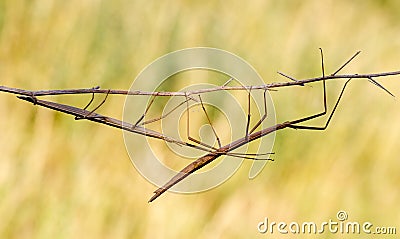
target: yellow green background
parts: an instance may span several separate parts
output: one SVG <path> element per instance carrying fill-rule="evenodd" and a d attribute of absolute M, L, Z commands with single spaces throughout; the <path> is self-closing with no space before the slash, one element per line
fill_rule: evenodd
<path fill-rule="evenodd" d="M 256 225 L 266 217 L 273 221 L 295 222 L 314 221 L 318 223 L 336 218 L 338 210 L 346 210 L 350 221 L 371 222 L 377 226 L 400 226 L 399 201 L 400 166 L 398 156 L 400 143 L 400 102 L 366 81 L 358 81 L 351 84 L 328 130 L 320 132 L 286 130 L 278 133 L 274 149 L 274 163 L 270 163 L 254 181 L 247 178 L 250 163 L 246 163 L 233 177 L 219 187 L 203 193 L 188 195 L 168 193 L 149 205 L 147 201 L 155 188 L 134 169 L 126 152 L 121 131 L 84 121 L 76 122 L 72 117 L 27 104 L 6 93 L 0 93 L 0 238 L 353 238 L 360 236 L 335 234 L 303 235 L 259 234 Z M 219 48 L 237 54 L 254 66 L 267 83 L 287 80 L 275 74 L 279 70 L 301 79 L 321 75 L 318 47 L 324 48 L 327 72 L 331 73 L 358 49 L 363 53 L 343 71 L 349 73 L 365 73 L 400 70 L 400 2 L 395 0 L 317 1 L 133 1 L 123 0 L 111 1 L 89 0 L 54 1 L 2 0 L 0 4 L 0 85 L 35 90 L 43 89 L 88 88 L 99 85 L 103 88 L 128 89 L 135 77 L 145 66 L 164 54 L 184 48 L 202 46 Z M 293 87 L 272 93 L 279 123 L 321 111 L 321 94 L 319 84 L 312 87 Z M 113 97 L 102 107 L 101 112 L 116 117 L 122 118 L 124 96 Z M 400 76 L 378 80 L 396 95 L 400 96 Z M 51 99 L 80 106 L 87 102 L 88 97 L 57 97 Z M 337 81 L 329 85 L 329 101 L 332 105 L 341 83 Z M 316 120 L 311 124 L 322 124 L 324 120 Z"/>

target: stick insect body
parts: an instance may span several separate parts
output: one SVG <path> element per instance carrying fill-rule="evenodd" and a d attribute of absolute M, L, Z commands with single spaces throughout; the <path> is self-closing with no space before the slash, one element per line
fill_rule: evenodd
<path fill-rule="evenodd" d="M 321 127 L 298 125 L 298 124 L 323 116 L 327 113 L 326 81 L 323 79 L 323 93 L 324 111 L 320 113 L 299 119 L 278 124 L 261 130 L 256 132 L 252 133 L 262 122 L 267 117 L 266 100 L 264 91 L 264 114 L 251 130 L 249 132 L 250 116 L 250 95 L 251 87 L 249 90 L 248 109 L 248 113 L 245 136 L 229 144 L 219 148 L 208 154 L 199 158 L 184 168 L 176 175 L 161 187 L 154 191 L 154 195 L 150 198 L 149 202 L 153 201 L 170 188 L 188 176 L 221 156 L 242 146 L 247 144 L 252 141 L 258 139 L 276 131 L 287 128 L 313 130 L 325 130 L 328 126 L 336 109 L 351 78 L 345 82 L 334 107 L 325 125 Z M 343 68 L 360 53 L 358 52 L 353 56 L 332 75 L 333 76 L 339 72 Z M 321 48 L 322 70 L 323 78 L 325 78 L 325 73 L 322 49 Z M 293 77 L 289 79 L 295 80 Z M 380 87 L 384 86 L 378 85 Z M 203 109 L 205 111 L 204 106 Z M 215 130 L 213 130 L 214 134 Z"/>

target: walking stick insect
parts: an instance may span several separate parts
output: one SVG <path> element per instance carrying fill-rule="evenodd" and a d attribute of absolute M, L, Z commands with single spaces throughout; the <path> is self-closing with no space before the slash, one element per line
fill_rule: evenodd
<path fill-rule="evenodd" d="M 219 148 L 215 148 L 211 146 L 198 142 L 196 142 L 213 150 L 213 151 L 199 158 L 184 168 L 175 176 L 169 180 L 166 184 L 154 191 L 154 195 L 150 198 L 149 202 L 153 201 L 170 188 L 191 174 L 223 155 L 227 155 L 232 151 L 255 140 L 265 136 L 273 132 L 287 128 L 309 130 L 325 130 L 328 126 L 334 114 L 346 88 L 348 84 L 352 79 L 351 77 L 346 81 L 332 110 L 324 126 L 312 126 L 298 125 L 300 124 L 327 114 L 327 105 L 326 80 L 323 53 L 320 47 L 321 57 L 322 78 L 323 88 L 323 99 L 324 111 L 316 114 L 295 120 L 280 123 L 253 133 L 253 132 L 262 122 L 267 116 L 267 109 L 265 95 L 266 89 L 264 93 L 264 114 L 251 130 L 249 132 L 250 118 L 250 92 L 252 87 L 249 88 L 248 108 L 248 113 L 245 136 L 224 146 L 220 145 L 218 137 L 213 129 L 213 131 L 219 143 Z M 330 76 L 334 76 L 356 57 L 361 52 L 357 52 L 344 64 Z M 393 96 L 390 92 L 371 77 L 367 77 L 372 83 L 381 88 Z M 294 81 L 299 82 L 295 79 L 281 73 L 280 74 Z M 201 101 L 203 110 L 207 116 L 207 114 Z M 189 135 L 188 139 L 194 141 Z M 257 157 L 252 159 L 257 160 Z"/>
<path fill-rule="evenodd" d="M 323 53 L 321 49 L 321 59 L 322 77 L 299 80 L 279 72 L 279 74 L 291 80 L 290 82 L 272 83 L 259 86 L 227 86 L 228 82 L 219 87 L 183 92 L 155 92 L 112 90 L 104 90 L 97 87 L 89 89 L 55 90 L 39 91 L 32 91 L 0 86 L 0 91 L 6 92 L 19 95 L 18 98 L 25 100 L 37 105 L 75 116 L 75 120 L 87 120 L 107 125 L 138 134 L 158 139 L 163 141 L 204 151 L 206 154 L 200 157 L 185 167 L 165 184 L 155 191 L 149 202 L 153 201 L 173 186 L 181 181 L 191 174 L 215 160 L 223 155 L 255 160 L 270 160 L 269 155 L 274 153 L 241 154 L 233 152 L 234 150 L 266 135 L 285 128 L 311 130 L 325 130 L 328 126 L 342 98 L 344 92 L 349 83 L 353 79 L 366 79 L 393 96 L 393 95 L 373 78 L 395 75 L 400 75 L 400 71 L 369 74 L 338 75 L 339 72 L 357 56 L 359 52 L 355 54 L 332 74 L 326 76 L 325 71 Z M 305 84 L 322 81 L 323 91 L 323 105 L 324 109 L 322 112 L 298 119 L 284 122 L 256 131 L 256 130 L 267 117 L 266 91 L 274 88 L 290 86 L 304 86 Z M 244 90 L 248 91 L 247 121 L 244 136 L 226 145 L 222 145 L 203 103 L 201 95 L 210 92 L 222 90 Z M 117 94 L 127 95 L 149 95 L 153 97 L 150 101 L 144 112 L 134 124 L 99 114 L 95 112 L 106 102 L 108 96 Z M 176 139 L 145 127 L 148 124 L 159 121 L 167 117 L 175 110 L 186 104 L 187 118 L 187 141 Z M 217 141 L 218 147 L 211 146 L 190 136 L 189 127 L 189 101 L 194 101 L 199 103 Z M 313 119 L 321 117 L 328 114 L 326 85 L 326 81 L 332 79 L 347 79 L 343 86 L 331 112 L 327 120 L 323 126 L 308 126 L 301 124 Z M 170 111 L 158 117 L 144 121 L 145 117 L 155 98 L 164 96 L 171 97 L 171 96 L 184 97 L 184 100 L 176 106 Z M 91 100 L 83 109 L 68 105 L 38 99 L 37 97 L 45 95 L 84 94 L 92 94 Z M 252 90 L 264 90 L 264 113 L 253 127 L 250 126 L 250 98 Z M 95 94 L 105 94 L 103 101 L 90 111 L 86 109 L 92 104 Z"/>

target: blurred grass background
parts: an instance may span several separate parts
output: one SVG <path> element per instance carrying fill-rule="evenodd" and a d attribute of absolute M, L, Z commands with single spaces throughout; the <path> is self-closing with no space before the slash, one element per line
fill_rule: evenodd
<path fill-rule="evenodd" d="M 346 210 L 351 221 L 369 221 L 378 226 L 400 226 L 398 181 L 400 173 L 398 157 L 400 137 L 400 119 L 399 102 L 367 82 L 352 82 L 329 129 L 323 132 L 294 131 L 288 130 L 278 133 L 274 149 L 276 162 L 269 164 L 257 178 L 251 181 L 247 179 L 249 164 L 245 164 L 233 177 L 221 186 L 208 192 L 191 195 L 167 194 L 150 205 L 147 201 L 155 187 L 142 178 L 131 165 L 120 131 L 87 122 L 74 122 L 73 118 L 25 103 L 8 94 L 0 93 L 0 219 L 0 238 L 286 238 L 343 238 L 342 234 L 304 235 L 258 234 L 256 225 L 266 217 L 273 221 L 295 222 L 312 221 L 320 222 L 336 218 L 337 210 Z M 344 71 L 364 73 L 399 70 L 400 44 L 400 2 L 395 0 L 316 1 L 161 1 L 123 0 L 111 1 L 89 0 L 54 1 L 2 0 L 0 4 L 0 85 L 36 90 L 40 89 L 101 87 L 128 89 L 135 76 L 148 64 L 164 54 L 187 47 L 204 46 L 224 49 L 242 57 L 257 69 L 266 82 L 285 81 L 274 73 L 279 70 L 299 78 L 320 76 L 319 46 L 325 49 L 326 71 L 332 72 L 358 49 L 364 52 Z M 283 89 L 272 94 L 279 122 L 311 114 L 321 109 L 320 87 Z M 102 107 L 102 112 L 118 117 L 122 116 L 124 97 L 114 97 Z M 400 95 L 400 77 L 389 77 L 380 81 L 396 95 Z M 338 83 L 331 83 L 330 103 L 339 89 Z M 71 101 L 83 106 L 88 97 Z"/>

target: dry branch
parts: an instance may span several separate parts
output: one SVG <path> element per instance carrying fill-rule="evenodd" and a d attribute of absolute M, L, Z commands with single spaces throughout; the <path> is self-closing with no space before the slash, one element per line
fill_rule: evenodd
<path fill-rule="evenodd" d="M 342 79 L 371 79 L 390 76 L 400 75 L 400 71 L 390 71 L 392 72 L 387 72 L 367 74 L 355 74 L 335 75 L 331 75 L 323 77 L 318 77 L 286 82 L 278 82 L 261 85 L 247 86 L 221 86 L 191 91 L 175 91 L 171 92 L 165 91 L 161 92 L 153 91 L 154 92 L 137 90 L 133 91 L 123 90 L 117 90 L 99 89 L 98 87 L 85 89 L 76 89 L 44 90 L 36 90 L 38 91 L 21 89 L 3 86 L 0 86 L 0 91 L 18 95 L 35 96 L 65 95 L 74 94 L 101 94 L 120 95 L 124 95 L 165 96 L 185 96 L 196 95 L 205 93 L 226 90 L 224 91 L 237 90 L 249 90 L 250 88 L 253 90 L 267 89 L 268 90 L 282 87 L 297 86 L 302 86 L 311 83 L 325 80 Z M 292 79 L 294 78 L 284 74 L 285 77 Z"/>
<path fill-rule="evenodd" d="M 255 158 L 246 156 L 239 156 L 231 151 L 273 132 L 286 128 L 314 130 L 325 130 L 327 127 L 339 103 L 347 85 L 351 80 L 358 79 L 365 79 L 392 95 L 388 90 L 375 80 L 377 78 L 391 76 L 400 75 L 400 71 L 387 72 L 368 74 L 351 74 L 337 75 L 337 73 L 353 59 L 359 53 L 357 53 L 338 69 L 335 73 L 325 76 L 323 61 L 322 62 L 322 76 L 318 77 L 299 80 L 283 73 L 278 73 L 292 81 L 285 82 L 279 82 L 261 85 L 243 86 L 226 86 L 232 79 L 221 86 L 191 91 L 161 92 L 114 90 L 113 89 L 107 90 L 96 87 L 88 89 L 46 90 L 38 90 L 36 91 L 0 86 L 0 92 L 5 92 L 17 95 L 19 98 L 50 109 L 75 116 L 75 119 L 89 120 L 98 123 L 107 125 L 131 132 L 155 138 L 180 145 L 194 148 L 205 151 L 207 154 L 199 158 L 184 168 L 174 177 L 163 186 L 156 190 L 154 195 L 149 201 L 153 201 L 163 193 L 192 173 L 203 167 L 219 157 L 225 155 L 238 156 L 244 158 Z M 144 127 L 143 126 L 149 122 L 139 122 L 143 119 L 148 108 L 139 120 L 134 124 L 109 117 L 94 112 L 106 99 L 92 111 L 85 110 L 92 101 L 95 94 L 118 95 L 124 95 L 128 96 L 143 95 L 158 97 L 167 96 L 181 96 L 185 97 L 185 101 L 179 105 L 187 104 L 189 100 L 196 100 L 190 95 L 198 95 L 202 105 L 200 95 L 210 92 L 220 91 L 243 90 L 248 91 L 250 96 L 250 91 L 259 90 L 270 90 L 283 87 L 298 86 L 303 86 L 314 82 L 323 82 L 324 90 L 324 111 L 320 113 L 299 119 L 285 122 L 254 132 L 266 115 L 249 131 L 250 113 L 248 117 L 246 135 L 243 137 L 223 146 L 219 145 L 218 149 L 195 140 L 189 136 L 188 139 L 198 144 L 198 145 L 175 139 Z M 347 79 L 333 109 L 328 118 L 325 125 L 321 127 L 298 125 L 307 121 L 327 114 L 326 93 L 326 81 L 336 79 Z M 92 94 L 92 99 L 87 106 L 83 109 L 63 104 L 38 99 L 39 96 L 58 95 L 67 95 L 69 94 Z M 152 120 L 152 122 L 160 120 L 168 116 L 168 115 L 161 116 Z M 208 117 L 207 112 L 202 104 L 205 115 Z M 266 103 L 264 98 L 265 110 L 266 112 Z M 209 117 L 208 122 L 211 124 Z"/>

